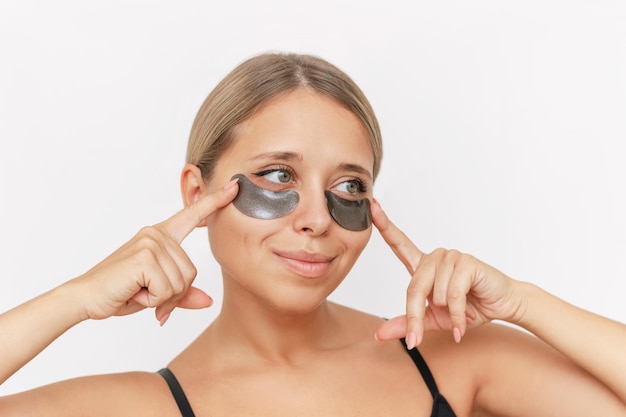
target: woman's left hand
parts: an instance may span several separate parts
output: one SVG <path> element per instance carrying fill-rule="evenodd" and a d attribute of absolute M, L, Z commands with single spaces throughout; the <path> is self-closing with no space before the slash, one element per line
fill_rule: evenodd
<path fill-rule="evenodd" d="M 455 250 L 437 249 L 429 254 L 422 253 L 406 235 L 391 222 L 375 200 L 371 206 L 373 222 L 383 238 L 407 269 L 411 277 L 407 292 L 406 314 L 383 323 L 377 330 L 376 335 L 379 340 L 389 340 L 404 337 L 409 348 L 419 345 L 423 339 L 425 331 L 436 330 L 452 330 L 455 341 L 460 342 L 468 327 L 474 327 L 496 319 L 511 322 L 518 322 L 523 314 L 524 301 L 516 291 L 517 282 L 494 268 L 469 255 Z"/>

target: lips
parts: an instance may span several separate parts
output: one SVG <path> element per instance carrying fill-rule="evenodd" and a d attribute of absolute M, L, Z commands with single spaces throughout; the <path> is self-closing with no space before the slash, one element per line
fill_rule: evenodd
<path fill-rule="evenodd" d="M 309 278 L 317 278 L 323 276 L 329 269 L 334 257 L 329 256 L 317 253 L 313 253 L 302 251 L 276 251 L 275 254 L 281 262 L 298 275 Z"/>

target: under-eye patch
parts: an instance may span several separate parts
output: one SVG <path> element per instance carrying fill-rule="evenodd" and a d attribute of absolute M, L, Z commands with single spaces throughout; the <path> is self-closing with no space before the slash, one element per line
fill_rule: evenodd
<path fill-rule="evenodd" d="M 244 214 L 251 217 L 262 219 L 275 219 L 285 216 L 293 211 L 296 207 L 299 201 L 299 196 L 297 192 L 293 190 L 289 190 L 277 192 L 264 189 L 251 182 L 248 178 L 241 174 L 236 174 L 231 179 L 238 178 L 239 192 L 233 201 L 233 205 Z"/>
<path fill-rule="evenodd" d="M 359 231 L 366 230 L 371 224 L 370 200 L 366 198 L 356 201 L 344 199 L 329 191 L 325 191 L 326 203 L 332 218 L 342 227 L 348 230 L 355 231 Z"/>
<path fill-rule="evenodd" d="M 232 179 L 238 178 L 239 190 L 237 195 L 233 201 L 233 205 L 242 213 L 253 218 L 266 219 L 275 219 L 286 216 L 295 209 L 299 201 L 299 194 L 293 190 L 276 192 L 264 189 L 256 185 L 242 174 L 235 174 Z M 354 201 L 341 198 L 329 191 L 325 191 L 326 203 L 331 216 L 337 224 L 348 230 L 355 231 L 367 230 L 371 224 L 370 201 L 366 199 Z"/>

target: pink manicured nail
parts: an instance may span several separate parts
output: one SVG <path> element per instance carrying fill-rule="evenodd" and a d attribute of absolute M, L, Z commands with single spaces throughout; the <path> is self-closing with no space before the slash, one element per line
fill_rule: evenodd
<path fill-rule="evenodd" d="M 234 185 L 238 182 L 238 178 L 236 178 L 232 180 L 223 187 L 224 190 L 228 190 L 234 187 Z"/>
<path fill-rule="evenodd" d="M 166 313 L 166 314 L 162 316 L 159 322 L 161 327 L 162 326 L 163 326 L 169 318 L 171 313 Z"/>
<path fill-rule="evenodd" d="M 455 327 L 453 330 L 453 336 L 456 343 L 460 343 L 462 338 L 461 332 L 459 328 Z"/>
<path fill-rule="evenodd" d="M 416 346 L 417 340 L 417 336 L 415 332 L 409 332 L 406 337 L 406 343 L 407 347 L 410 351 L 412 349 Z"/>

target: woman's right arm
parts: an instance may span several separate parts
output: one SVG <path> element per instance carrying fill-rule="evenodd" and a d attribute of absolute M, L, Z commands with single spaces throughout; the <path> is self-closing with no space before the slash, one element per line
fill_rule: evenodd
<path fill-rule="evenodd" d="M 87 319 L 103 319 L 111 316 L 131 314 L 149 307 L 155 307 L 156 318 L 163 324 L 174 308 L 202 308 L 210 306 L 212 301 L 208 295 L 191 285 L 196 275 L 196 270 L 180 244 L 189 233 L 217 210 L 229 204 L 237 193 L 236 182 L 231 182 L 219 191 L 204 196 L 163 222 L 143 229 L 129 241 L 112 254 L 86 273 L 1 315 L 0 320 L 0 384 L 36 356 L 52 342 L 70 328 Z"/>
<path fill-rule="evenodd" d="M 2 383 L 33 358 L 48 345 L 67 330 L 85 319 L 81 314 L 79 286 L 70 281 L 66 284 L 52 290 L 5 313 L 0 316 L 0 332 L 3 336 L 0 340 L 0 354 L 3 359 L 0 363 L 0 383 Z"/>

